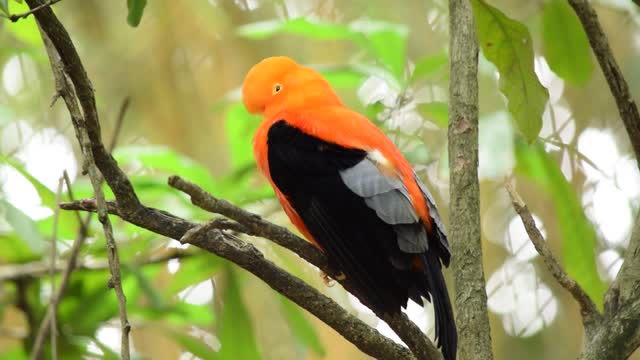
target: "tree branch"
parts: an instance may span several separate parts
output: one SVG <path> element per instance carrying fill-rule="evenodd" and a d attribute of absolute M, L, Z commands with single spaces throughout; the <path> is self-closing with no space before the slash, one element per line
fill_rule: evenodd
<path fill-rule="evenodd" d="M 605 305 L 604 320 L 598 326 L 594 334 L 589 338 L 581 355 L 580 359 L 626 358 L 640 346 L 640 278 L 640 214 L 635 221 L 623 264 L 615 280 L 605 294 Z M 624 124 L 637 161 L 640 160 L 640 114 L 631 94 L 627 83 L 616 61 L 606 36 L 599 22 L 595 10 L 587 0 L 568 0 L 582 24 L 614 98 L 621 118 Z M 636 164 L 640 169 L 640 161 Z"/>
<path fill-rule="evenodd" d="M 459 357 L 463 359 L 477 359 L 488 360 L 493 359 L 490 328 L 487 307 L 487 299 L 483 269 L 480 224 L 478 168 L 478 85 L 477 81 L 478 45 L 471 4 L 468 0 L 451 0 L 449 4 L 450 38 L 450 67 L 448 147 L 449 153 L 450 188 L 450 240 L 453 254 L 452 267 L 455 283 L 456 324 L 459 331 Z"/>
<path fill-rule="evenodd" d="M 187 240 L 193 245 L 227 259 L 252 273 L 273 288 L 330 326 L 365 353 L 377 358 L 394 358 L 409 359 L 414 358 L 409 351 L 393 342 L 346 311 L 335 302 L 307 284 L 284 271 L 265 258 L 262 253 L 253 246 L 238 239 L 233 235 L 226 233 L 221 229 L 229 228 L 235 231 L 246 230 L 250 233 L 249 227 L 240 224 L 216 220 L 208 222 L 206 226 L 196 224 L 162 211 L 145 207 L 145 216 L 137 217 L 143 221 L 135 224 L 149 230 L 174 239 L 183 239 L 187 233 L 195 233 L 199 236 L 190 235 Z M 60 208 L 68 210 L 98 211 L 95 199 L 86 199 L 62 204 Z M 112 214 L 121 216 L 115 203 L 111 203 L 107 207 Z M 276 227 L 267 231 L 279 229 L 285 232 L 284 228 L 266 222 L 267 227 Z M 244 212 L 255 221 L 264 221 L 257 215 Z M 150 219 L 162 219 L 159 223 Z"/>
<path fill-rule="evenodd" d="M 169 180 L 170 185 L 190 195 L 194 204 L 208 211 L 220 214 L 224 214 L 236 221 L 230 221 L 218 218 L 208 222 L 204 225 L 198 225 L 177 217 L 171 214 L 147 207 L 145 212 L 154 214 L 155 221 L 145 221 L 135 224 L 151 231 L 176 239 L 182 239 L 193 236 L 186 234 L 196 232 L 204 226 L 206 229 L 231 230 L 253 236 L 260 236 L 270 240 L 279 245 L 294 252 L 313 265 L 328 274 L 335 274 L 334 270 L 329 268 L 325 255 L 308 242 L 292 233 L 285 228 L 271 223 L 263 219 L 258 215 L 246 211 L 224 200 L 215 198 L 196 185 L 177 176 L 172 176 Z M 403 314 L 393 316 L 382 314 L 376 314 L 382 319 L 404 340 L 418 359 L 441 359 L 440 353 L 422 333 L 420 329 Z M 61 204 L 61 209 L 70 210 L 96 211 L 96 203 L 94 199 L 84 199 L 79 201 Z M 345 289 L 360 298 L 346 279 L 339 282 Z M 120 216 L 117 205 L 111 201 L 108 206 L 110 213 Z M 314 311 L 309 311 L 321 320 L 324 318 Z M 208 251 L 213 250 L 195 243 L 191 243 Z M 343 329 L 335 328 L 341 335 Z M 290 294 L 282 293 L 286 297 L 290 298 Z M 358 344 L 354 343 L 358 347 L 364 351 Z"/>
<path fill-rule="evenodd" d="M 606 36 L 598 20 L 596 12 L 587 0 L 569 0 L 569 4 L 573 7 L 574 11 L 580 20 L 589 39 L 589 41 L 607 81 L 610 89 L 614 97 L 622 120 L 624 124 L 636 157 L 636 159 L 640 159 L 640 115 L 637 107 L 630 93 L 628 85 L 616 61 Z"/>
<path fill-rule="evenodd" d="M 514 209 L 520 217 L 527 233 L 536 250 L 540 255 L 548 269 L 557 282 L 570 293 L 580 306 L 583 324 L 588 335 L 593 331 L 594 327 L 598 325 L 602 319 L 594 302 L 575 280 L 565 272 L 547 245 L 546 241 L 537 227 L 533 218 L 527 206 L 515 189 L 513 184 L 510 180 L 505 186 L 511 198 Z"/>
<path fill-rule="evenodd" d="M 127 221 L 155 232 L 179 239 L 187 230 L 196 225 L 165 212 L 143 206 L 138 199 L 130 181 L 111 156 L 102 143 L 98 118 L 92 87 L 69 35 L 49 8 L 33 13 L 55 47 L 65 70 L 72 82 L 84 115 L 83 126 L 76 127 L 76 135 L 81 143 L 89 146 L 96 165 L 116 197 L 115 209 L 101 199 L 96 200 L 96 208 L 101 211 L 100 220 L 108 219 L 106 212 L 116 213 Z M 197 246 L 231 260 L 266 281 L 287 279 L 296 286 L 284 286 L 285 282 L 269 283 L 275 289 L 299 304 L 306 303 L 308 294 L 318 295 L 317 291 L 268 262 L 251 246 L 234 239 L 225 244 L 221 240 L 227 238 L 220 230 L 213 233 L 214 241 L 197 242 Z M 384 358 L 405 358 L 412 357 L 410 353 L 347 313 L 332 301 L 319 300 L 314 306 L 305 306 L 309 311 L 330 325 L 362 350 L 373 356 Z M 426 354 L 439 353 L 414 324 L 402 315 L 389 319 L 391 328 L 400 330 L 413 329 L 411 336 L 400 334 L 420 358 L 428 358 Z M 42 4 L 40 0 L 26 0 L 32 9 Z M 90 144 L 85 143 L 88 137 Z M 270 273 L 273 277 L 267 278 Z"/>
<path fill-rule="evenodd" d="M 55 79 L 57 92 L 64 100 L 71 115 L 73 125 L 84 156 L 83 168 L 88 172 L 97 202 L 98 208 L 98 218 L 102 225 L 106 243 L 111 277 L 108 283 L 109 287 L 114 289 L 118 300 L 121 328 L 121 359 L 129 360 L 130 356 L 129 336 L 130 328 L 126 308 L 126 298 L 122 288 L 119 258 L 115 241 L 113 237 L 113 232 L 106 208 L 104 194 L 102 188 L 102 180 L 94 159 L 92 143 L 89 137 L 85 119 L 80 112 L 76 102 L 77 88 L 73 89 L 66 77 L 66 69 L 62 70 L 60 55 L 51 36 L 40 19 L 48 14 L 55 18 L 50 8 L 41 8 L 35 14 L 41 29 L 45 34 L 43 41 L 48 37 L 45 47 L 52 66 Z M 28 5 L 34 10 L 39 8 L 38 0 L 27 0 Z M 47 312 L 50 323 L 55 319 L 55 308 Z M 36 344 L 32 356 L 38 358 L 41 345 Z"/>
<path fill-rule="evenodd" d="M 66 261 L 61 260 L 57 260 L 52 268 L 49 261 L 37 261 L 20 264 L 10 264 L 0 266 L 0 282 L 27 279 L 34 279 L 46 276 L 51 269 L 56 274 L 62 273 L 62 278 L 67 277 L 66 272 L 70 269 L 69 263 L 72 258 L 76 247 L 72 245 L 69 257 Z M 192 253 L 186 252 L 179 250 L 165 252 L 159 255 L 155 255 L 145 258 L 136 259 L 129 265 L 134 266 L 143 266 L 164 263 L 173 259 L 182 259 L 192 257 Z M 100 260 L 94 259 L 87 261 L 78 260 L 76 253 L 73 268 L 74 271 L 98 271 L 108 269 L 108 260 Z M 60 291 L 61 286 L 59 286 L 56 293 Z"/>

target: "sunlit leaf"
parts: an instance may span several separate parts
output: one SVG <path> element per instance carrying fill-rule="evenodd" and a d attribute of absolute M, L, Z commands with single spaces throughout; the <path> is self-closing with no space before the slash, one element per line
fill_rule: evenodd
<path fill-rule="evenodd" d="M 562 256 L 566 271 L 579 283 L 596 303 L 601 306 L 606 287 L 598 274 L 596 262 L 596 252 L 597 240 L 595 230 L 584 214 L 580 201 L 572 188 L 563 175 L 556 161 L 547 154 L 541 144 L 537 143 L 529 145 L 519 140 L 516 144 L 517 171 L 533 180 L 544 189 L 553 203 L 562 238 L 563 251 Z"/>
<path fill-rule="evenodd" d="M 439 53 L 425 57 L 418 61 L 415 65 L 414 71 L 411 76 L 411 82 L 424 79 L 429 79 L 442 72 L 447 70 L 446 66 L 448 63 L 448 53 L 445 51 Z"/>
<path fill-rule="evenodd" d="M 8 16 L 9 15 L 8 4 L 8 0 L 0 0 L 0 11 L 6 15 Z"/>
<path fill-rule="evenodd" d="M 447 128 L 448 124 L 448 104 L 444 102 L 439 102 L 435 102 L 425 103 L 418 105 L 418 109 L 423 116 L 437 124 L 441 128 Z"/>
<path fill-rule="evenodd" d="M 128 13 L 127 18 L 127 23 L 133 27 L 137 27 L 139 24 L 143 15 L 147 2 L 147 0 L 127 0 Z"/>
<path fill-rule="evenodd" d="M 94 337 L 92 340 L 98 348 L 102 351 L 103 355 L 102 354 L 102 359 L 107 360 L 116 360 L 120 359 L 120 356 L 113 350 L 105 344 L 98 339 L 98 338 Z"/>
<path fill-rule="evenodd" d="M 567 2 L 562 0 L 551 0 L 545 2 L 543 8 L 543 46 L 544 54 L 550 68 L 558 75 L 569 82 L 576 85 L 584 85 L 591 77 L 593 70 L 593 64 L 591 56 L 591 49 L 583 27 L 576 15 Z"/>
<path fill-rule="evenodd" d="M 220 329 L 218 336 L 221 344 L 221 348 L 218 355 L 223 359 L 261 359 L 251 320 L 247 309 L 241 297 L 240 288 L 235 270 L 228 266 L 225 286 L 223 292 L 223 301 L 224 307 L 222 311 Z"/>
<path fill-rule="evenodd" d="M 34 254 L 41 254 L 44 252 L 46 245 L 46 240 L 40 233 L 34 220 L 29 217 L 20 210 L 4 199 L 0 199 L 0 206 L 6 220 L 21 238 L 29 247 Z"/>
<path fill-rule="evenodd" d="M 169 337 L 183 346 L 185 350 L 191 353 L 201 359 L 208 360 L 225 359 L 220 356 L 209 346 L 202 341 L 202 340 L 187 334 L 182 333 L 175 331 L 168 332 Z M 236 359 L 242 359 L 241 357 Z"/>
<path fill-rule="evenodd" d="M 57 207 L 56 198 L 56 194 L 48 188 L 26 170 L 25 167 L 15 160 L 0 154 L 0 163 L 4 163 L 13 168 L 34 186 L 44 206 L 48 207 L 53 210 Z M 72 212 L 66 211 L 60 211 L 59 215 L 57 232 L 59 238 L 73 238 L 77 229 L 78 223 L 76 215 Z M 36 222 L 40 232 L 44 234 L 51 234 L 53 227 L 54 218 L 51 216 Z"/>
<path fill-rule="evenodd" d="M 548 91 L 540 83 L 534 71 L 533 61 L 534 57 L 531 37 L 526 27 L 519 22 L 509 18 L 499 10 L 489 5 L 482 0 L 472 0 L 474 15 L 479 42 L 486 58 L 496 66 L 500 74 L 499 84 L 501 92 L 507 97 L 509 110 L 512 114 L 519 130 L 530 143 L 538 136 L 542 126 L 542 116 L 548 97 Z"/>
<path fill-rule="evenodd" d="M 302 36 L 306 38 L 322 40 L 350 40 L 371 53 L 376 59 L 381 61 L 394 75 L 395 79 L 400 79 L 404 68 L 406 52 L 406 41 L 408 34 L 407 26 L 380 21 L 366 20 L 358 20 L 353 22 L 348 26 L 340 24 L 324 22 L 314 22 L 304 18 L 297 18 L 288 21 L 274 20 L 253 23 L 241 26 L 237 30 L 237 35 L 253 39 L 263 39 L 281 33 Z"/>
<path fill-rule="evenodd" d="M 18 39 L 26 44 L 35 47 L 42 47 L 43 43 L 34 16 L 29 16 L 18 21 L 5 24 L 4 29 L 5 29 Z M 16 14 L 23 13 L 30 10 L 29 6 L 25 3 L 19 3 L 13 2 L 11 5 L 11 11 Z M 0 0 L 4 2 L 6 6 L 7 0 Z"/>
<path fill-rule="evenodd" d="M 291 329 L 293 336 L 305 346 L 311 350 L 317 355 L 324 358 L 326 351 L 312 323 L 310 322 L 301 309 L 283 296 L 279 296 L 280 302 L 280 307 L 285 318 Z"/>
<path fill-rule="evenodd" d="M 156 171 L 162 171 L 168 175 L 179 174 L 209 191 L 214 188 L 214 181 L 212 176 L 207 168 L 186 156 L 178 153 L 171 148 L 160 146 L 129 146 L 125 147 L 118 147 L 114 153 L 114 156 L 119 163 L 126 164 L 137 164 L 141 163 L 145 168 Z"/>
<path fill-rule="evenodd" d="M 365 35 L 366 41 L 362 43 L 362 46 L 369 49 L 375 57 L 383 62 L 391 71 L 394 75 L 396 79 L 401 79 L 405 63 L 406 51 L 406 41 L 408 34 L 408 30 L 406 26 L 379 21 L 365 20 L 359 20 L 350 24 L 350 30 Z M 354 39 L 358 41 L 359 37 Z"/>
<path fill-rule="evenodd" d="M 142 269 L 136 266 L 129 266 L 126 264 L 122 264 L 121 268 L 133 276 L 137 282 L 139 288 L 146 297 L 146 300 L 150 303 L 146 306 L 150 306 L 156 308 L 163 308 L 167 305 L 161 295 L 152 284 L 149 279 L 149 275 L 154 274 L 158 271 L 154 271 L 150 274 L 151 270 L 157 270 L 158 266 L 146 266 Z"/>
<path fill-rule="evenodd" d="M 166 294 L 175 294 L 183 290 L 188 287 L 210 279 L 220 268 L 220 258 L 204 252 L 191 257 L 180 260 L 180 266 L 176 273 L 172 277 L 165 291 Z"/>
<path fill-rule="evenodd" d="M 355 88 L 361 85 L 366 78 L 365 74 L 362 73 L 350 68 L 343 68 L 339 69 L 333 69 L 321 70 L 320 72 L 331 85 L 333 87 L 337 89 L 350 89 Z"/>
<path fill-rule="evenodd" d="M 2 234 L 0 242 L 0 261 L 8 263 L 22 263 L 39 259 L 43 252 L 38 253 L 34 252 L 28 244 L 16 233 L 11 234 Z"/>
<path fill-rule="evenodd" d="M 237 34 L 241 36 L 253 39 L 263 39 L 278 33 L 286 33 L 303 36 L 316 39 L 345 39 L 353 36 L 353 32 L 346 26 L 334 23 L 320 22 L 313 22 L 305 18 L 297 18 L 288 21 L 274 20 L 262 21 L 241 26 L 237 28 Z"/>
<path fill-rule="evenodd" d="M 10 360 L 25 360 L 29 358 L 28 354 L 25 351 L 22 345 L 17 341 L 15 346 L 6 346 L 0 350 L 0 358 Z"/>

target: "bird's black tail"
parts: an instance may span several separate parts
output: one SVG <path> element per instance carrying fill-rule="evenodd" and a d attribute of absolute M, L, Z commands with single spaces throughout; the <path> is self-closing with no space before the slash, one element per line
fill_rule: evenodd
<path fill-rule="evenodd" d="M 424 255 L 425 273 L 429 291 L 434 308 L 435 318 L 435 326 L 436 344 L 442 351 L 445 360 L 456 360 L 457 338 L 457 332 L 452 307 L 442 272 L 441 264 L 437 255 L 432 251 L 427 251 Z"/>

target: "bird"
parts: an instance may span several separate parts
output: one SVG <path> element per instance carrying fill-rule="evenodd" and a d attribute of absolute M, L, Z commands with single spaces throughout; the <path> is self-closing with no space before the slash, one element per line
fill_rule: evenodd
<path fill-rule="evenodd" d="M 451 253 L 444 225 L 439 215 L 432 195 L 396 146 L 373 122 L 344 105 L 328 81 L 317 70 L 298 64 L 286 55 L 264 58 L 249 70 L 242 85 L 242 102 L 250 114 L 262 114 L 263 118 L 253 137 L 253 150 L 257 165 L 270 183 L 285 212 L 295 227 L 325 254 L 331 267 L 347 278 L 360 295 L 364 303 L 377 313 L 398 315 L 410 299 L 423 307 L 423 298 L 434 304 L 436 342 L 446 360 L 456 360 L 457 334 L 453 312 L 442 270 L 443 265 L 449 267 Z"/>

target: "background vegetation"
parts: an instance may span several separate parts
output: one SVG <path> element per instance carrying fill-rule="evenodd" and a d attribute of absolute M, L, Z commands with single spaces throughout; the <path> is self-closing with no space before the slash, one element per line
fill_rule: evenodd
<path fill-rule="evenodd" d="M 266 183 L 257 173 L 251 153 L 251 137 L 260 120 L 247 114 L 239 101 L 239 88 L 249 67 L 266 56 L 285 55 L 321 70 L 336 88 L 344 102 L 376 122 L 396 142 L 431 188 L 446 220 L 448 198 L 447 139 L 448 26 L 447 1 L 407 1 L 399 5 L 384 1 L 222 1 L 158 2 L 130 1 L 64 0 L 54 9 L 72 35 L 96 90 L 105 139 L 117 138 L 114 155 L 131 179 L 144 203 L 198 222 L 211 217 L 192 205 L 184 195 L 167 189 L 166 176 L 177 173 L 216 195 L 283 225 L 290 226 Z M 553 280 L 532 247 L 502 185 L 511 173 L 556 256 L 601 307 L 605 288 L 619 270 L 640 199 L 640 174 L 613 100 L 576 16 L 565 2 L 557 0 L 523 2 L 503 1 L 473 2 L 480 42 L 480 170 L 484 259 L 494 351 L 497 359 L 573 359 L 582 347 L 582 329 L 577 305 Z M 57 223 L 57 256 L 63 264 L 80 225 L 77 215 L 63 211 L 55 223 L 56 192 L 63 169 L 70 173 L 74 199 L 92 197 L 93 191 L 81 168 L 79 150 L 62 101 L 48 107 L 55 90 L 48 61 L 33 16 L 16 22 L 0 21 L 0 341 L 0 358 L 26 358 L 52 293 L 52 282 L 47 271 L 52 233 Z M 120 255 L 135 355 L 141 358 L 351 359 L 365 356 L 333 331 L 252 277 L 221 259 L 113 218 Z M 107 286 L 106 251 L 99 221 L 91 221 L 88 241 L 81 251 L 82 268 L 75 271 L 58 311 L 58 357 L 118 358 L 118 300 Z M 599 1 L 594 5 L 633 95 L 640 94 L 640 8 L 630 1 Z M 390 337 L 394 333 L 339 286 L 325 287 L 316 271 L 295 256 L 259 238 L 251 239 L 269 259 L 325 292 Z M 432 308 L 409 307 L 408 314 L 429 334 L 433 334 Z M 14 14 L 28 10 L 24 3 L 0 1 L 0 8 Z"/>

